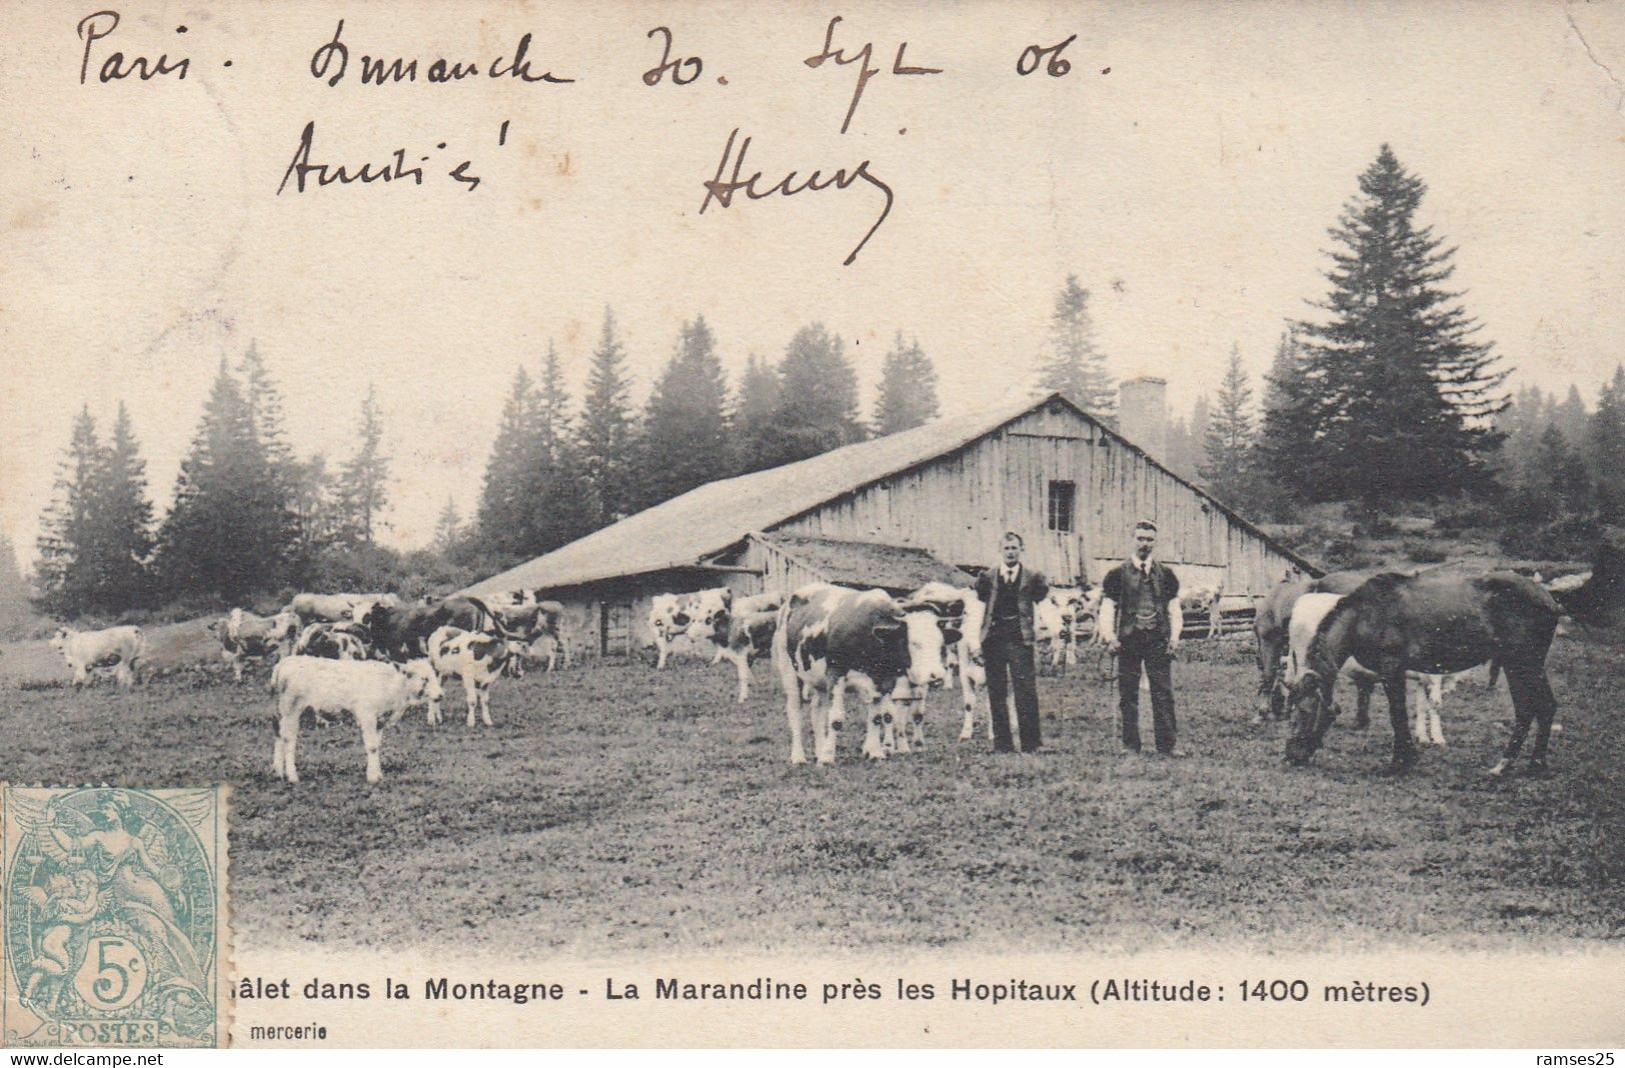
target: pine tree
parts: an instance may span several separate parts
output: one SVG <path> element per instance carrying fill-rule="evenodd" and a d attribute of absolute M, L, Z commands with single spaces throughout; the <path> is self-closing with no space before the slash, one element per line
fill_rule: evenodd
<path fill-rule="evenodd" d="M 917 339 L 905 347 L 902 332 L 898 330 L 892 347 L 884 359 L 873 418 L 874 435 L 883 436 L 924 424 L 937 416 L 939 408 L 937 394 L 937 376 L 934 366 L 921 348 Z"/>
<path fill-rule="evenodd" d="M 1256 468 L 1265 480 L 1281 489 L 1288 497 L 1306 500 L 1332 499 L 1340 487 L 1324 482 L 1319 464 L 1323 456 L 1316 447 L 1317 428 L 1321 417 L 1320 395 L 1314 383 L 1310 381 L 1295 333 L 1288 330 L 1281 335 L 1266 383 L 1263 424 L 1255 450 Z"/>
<path fill-rule="evenodd" d="M 592 357 L 579 435 L 582 463 L 595 503 L 594 527 L 606 525 L 632 512 L 634 479 L 633 451 L 638 431 L 633 419 L 626 352 L 618 334 L 613 311 L 606 308 L 600 339 Z"/>
<path fill-rule="evenodd" d="M 1591 416 L 1577 386 L 1571 383 L 1564 400 L 1560 403 L 1556 402 L 1554 396 L 1549 417 L 1571 446 L 1576 446 L 1585 441 L 1589 428 Z"/>
<path fill-rule="evenodd" d="M 75 419 L 69 444 L 58 469 L 53 500 L 41 519 L 35 582 L 40 594 L 41 608 L 54 614 L 75 614 L 88 609 L 97 580 L 92 572 L 95 504 L 104 461 L 93 417 L 86 404 Z"/>
<path fill-rule="evenodd" d="M 529 374 L 522 365 L 516 371 L 500 420 L 485 474 L 477 517 L 480 539 L 490 548 L 502 553 L 517 555 L 527 553 L 536 539 L 531 526 L 531 481 L 536 475 L 535 464 L 540 422 L 540 400 Z"/>
<path fill-rule="evenodd" d="M 526 550 L 539 555 L 585 535 L 596 528 L 599 511 L 586 469 L 570 410 L 571 403 L 556 350 L 551 341 L 544 362 L 538 397 L 537 477 L 535 495 L 528 503 L 530 514 L 528 529 L 534 533 L 534 541 Z"/>
<path fill-rule="evenodd" d="M 383 429 L 374 386 L 370 384 L 362 403 L 357 450 L 341 471 L 336 485 L 348 541 L 369 547 L 375 544 L 375 529 L 380 523 L 379 517 L 389 502 L 389 457 L 382 452 Z"/>
<path fill-rule="evenodd" d="M 1591 419 L 1586 438 L 1586 453 L 1595 483 L 1597 508 L 1602 521 L 1615 525 L 1625 525 L 1625 366 L 1617 366 L 1611 381 L 1603 387 L 1596 410 Z"/>
<path fill-rule="evenodd" d="M 338 541 L 344 533 L 345 525 L 335 475 L 329 470 L 325 454 L 317 453 L 304 462 L 295 461 L 292 470 L 289 504 L 294 517 L 294 536 L 292 556 L 304 567 L 308 566 L 322 550 Z"/>
<path fill-rule="evenodd" d="M 650 396 L 643 425 L 644 483 L 640 501 L 644 508 L 679 495 L 697 486 L 727 476 L 731 462 L 728 429 L 725 416 L 726 384 L 721 364 L 715 352 L 715 339 L 702 314 L 691 323 L 684 322 L 674 353 Z"/>
<path fill-rule="evenodd" d="M 1168 469 L 1180 477 L 1190 481 L 1198 481 L 1196 453 L 1197 446 L 1191 437 L 1188 420 L 1183 416 L 1173 416 L 1168 423 L 1166 437 L 1166 457 L 1164 462 Z"/>
<path fill-rule="evenodd" d="M 856 373 L 844 356 L 844 344 L 819 322 L 800 329 L 789 343 L 780 370 L 780 401 L 770 429 L 768 453 L 775 466 L 814 456 L 863 439 L 864 431 L 859 416 Z"/>
<path fill-rule="evenodd" d="M 1200 475 L 1216 496 L 1223 500 L 1245 506 L 1250 499 L 1254 472 L 1252 460 L 1258 439 L 1251 412 L 1253 392 L 1237 347 L 1233 344 L 1222 386 L 1216 397 L 1216 407 L 1203 443 L 1204 461 L 1199 469 Z"/>
<path fill-rule="evenodd" d="M 1104 356 L 1095 346 L 1093 324 L 1088 308 L 1091 293 L 1081 287 L 1075 275 L 1069 275 L 1057 296 L 1050 320 L 1048 346 L 1040 367 L 1041 383 L 1046 389 L 1063 391 L 1090 413 L 1102 417 L 1113 416 L 1116 406 L 1116 394 L 1112 378 L 1106 369 Z"/>
<path fill-rule="evenodd" d="M 163 592 L 167 597 L 208 595 L 240 604 L 256 592 L 283 584 L 293 544 L 292 516 L 265 455 L 250 409 L 226 364 L 222 361 L 188 454 L 180 467 L 174 503 L 159 531 L 156 565 Z"/>
<path fill-rule="evenodd" d="M 100 570 L 96 599 L 102 608 L 116 612 L 139 604 L 145 600 L 150 590 L 148 564 L 153 548 L 153 508 L 148 496 L 145 461 L 141 458 L 126 405 L 119 403 L 110 442 L 104 453 L 98 493 L 96 526 L 104 563 Z"/>
<path fill-rule="evenodd" d="M 1508 403 L 1501 388 L 1508 372 L 1496 369 L 1490 345 L 1472 340 L 1479 327 L 1457 304 L 1458 295 L 1440 288 L 1452 275 L 1454 250 L 1413 221 L 1426 185 L 1405 170 L 1386 144 L 1359 180 L 1360 195 L 1348 202 L 1330 234 L 1340 247 L 1326 276 L 1333 287 L 1322 307 L 1326 320 L 1302 323 L 1307 378 L 1320 400 L 1313 412 L 1311 450 L 1303 465 L 1324 483 L 1330 475 L 1338 493 L 1365 501 L 1373 509 L 1389 501 L 1421 499 L 1478 487 L 1488 480 L 1486 460 L 1501 441 L 1489 419 Z"/>
<path fill-rule="evenodd" d="M 735 474 L 748 473 L 772 466 L 772 450 L 777 446 L 773 439 L 775 418 L 781 403 L 781 384 L 779 372 L 771 363 L 752 354 L 740 381 L 736 403 L 731 422 L 732 448 Z"/>
<path fill-rule="evenodd" d="M 269 465 L 280 473 L 289 471 L 294 463 L 293 453 L 287 437 L 282 396 L 271 375 L 263 357 L 259 354 L 256 342 L 251 341 L 237 367 L 237 374 L 251 425 Z"/>
<path fill-rule="evenodd" d="M 447 500 L 437 519 L 431 546 L 432 551 L 443 557 L 450 557 L 459 546 L 465 534 L 463 520 L 453 498 L 448 496 Z"/>

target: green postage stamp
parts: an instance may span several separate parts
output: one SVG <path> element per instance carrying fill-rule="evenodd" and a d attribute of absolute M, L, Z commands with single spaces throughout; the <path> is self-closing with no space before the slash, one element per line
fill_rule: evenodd
<path fill-rule="evenodd" d="M 0 1045 L 11 1047 L 115 1047 L 176 1048 L 224 1046 L 227 1041 L 229 1004 L 225 984 L 230 965 L 227 898 L 227 816 L 225 787 L 142 789 L 118 787 L 29 788 L 0 786 L 4 847 L 0 877 L 0 921 L 4 934 L 0 1008 Z"/>

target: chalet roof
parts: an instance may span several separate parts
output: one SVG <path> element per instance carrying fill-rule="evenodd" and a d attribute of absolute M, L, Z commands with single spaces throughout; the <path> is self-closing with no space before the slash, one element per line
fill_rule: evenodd
<path fill-rule="evenodd" d="M 750 531 L 766 531 L 844 495 L 963 448 L 1023 416 L 1053 402 L 1065 407 L 1121 444 L 1147 455 L 1102 425 L 1059 392 L 1015 394 L 996 405 L 970 413 L 939 419 L 912 429 L 836 449 L 805 460 L 741 476 L 708 483 L 471 586 L 462 592 L 486 597 L 522 589 L 552 589 L 691 566 L 740 543 Z M 1219 504 L 1219 508 L 1260 539 L 1266 536 Z M 1319 569 L 1274 546 L 1314 574 Z"/>
<path fill-rule="evenodd" d="M 826 581 L 840 585 L 862 588 L 880 588 L 895 592 L 909 591 L 934 581 L 964 587 L 972 582 L 972 576 L 920 547 L 831 539 L 801 535 L 779 534 L 752 534 L 755 538 L 818 574 Z"/>

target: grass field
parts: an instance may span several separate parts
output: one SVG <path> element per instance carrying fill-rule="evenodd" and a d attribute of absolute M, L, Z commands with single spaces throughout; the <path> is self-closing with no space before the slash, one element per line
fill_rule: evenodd
<path fill-rule="evenodd" d="M 811 948 L 1122 949 L 1229 944 L 1298 949 L 1368 946 L 1546 948 L 1625 937 L 1625 655 L 1616 638 L 1560 639 L 1551 659 L 1560 708 L 1549 777 L 1486 778 L 1511 718 L 1509 698 L 1474 681 L 1450 697 L 1444 751 L 1428 750 L 1417 772 L 1397 781 L 1376 774 L 1390 752 L 1385 713 L 1363 734 L 1340 722 L 1310 768 L 1283 765 L 1284 727 L 1249 723 L 1254 673 L 1249 644 L 1192 650 L 1176 668 L 1183 761 L 1119 757 L 1108 687 L 1073 676 L 1040 680 L 1049 756 L 994 757 L 987 742 L 957 743 L 957 711 L 938 697 L 927 750 L 874 765 L 857 758 L 858 730 L 848 726 L 837 767 L 790 767 L 782 702 L 759 665 L 751 702 L 735 706 L 731 669 L 686 663 L 657 676 L 645 663 L 611 663 L 501 684 L 494 694 L 495 729 L 465 729 L 458 692 L 438 729 L 415 712 L 384 736 L 384 783 L 369 788 L 352 723 L 304 730 L 297 788 L 271 779 L 270 700 L 262 673 L 240 687 L 180 675 L 122 694 L 104 683 L 80 695 L 15 669 L 44 670 L 34 648 L 7 648 L 0 691 L 5 777 L 15 782 L 234 783 L 233 892 L 239 938 L 263 946 L 385 947 L 398 944 L 600 955 L 717 949 L 780 952 Z"/>

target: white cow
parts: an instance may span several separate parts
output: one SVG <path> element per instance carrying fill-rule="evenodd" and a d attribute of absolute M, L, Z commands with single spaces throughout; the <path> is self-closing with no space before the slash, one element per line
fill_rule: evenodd
<path fill-rule="evenodd" d="M 459 677 L 463 683 L 467 705 L 467 726 L 474 727 L 477 712 L 486 726 L 494 726 L 490 714 L 489 690 L 504 675 L 521 675 L 526 646 L 521 642 L 444 625 L 431 634 L 428 644 L 428 657 L 434 676 L 428 690 L 428 723 L 435 724 L 442 722 L 441 705 L 446 680 Z"/>
<path fill-rule="evenodd" d="M 373 606 L 383 604 L 398 608 L 402 603 L 399 597 L 393 594 L 371 594 L 357 593 L 323 594 L 302 593 L 295 596 L 282 611 L 296 613 L 304 623 L 321 621 L 330 622 L 361 622 Z"/>
<path fill-rule="evenodd" d="M 260 661 L 292 655 L 300 627 L 300 617 L 288 610 L 269 617 L 262 617 L 235 607 L 219 627 L 223 658 L 232 668 L 235 681 L 241 682 L 245 663 L 249 660 Z"/>
<path fill-rule="evenodd" d="M 1046 660 L 1054 670 L 1077 662 L 1077 646 L 1092 637 L 1100 602 L 1100 588 L 1059 585 L 1050 587 L 1048 595 L 1034 607 L 1034 634 L 1038 660 Z"/>
<path fill-rule="evenodd" d="M 1222 616 L 1221 605 L 1223 593 L 1223 578 L 1201 582 L 1182 582 L 1179 595 L 1180 608 L 1183 613 L 1194 613 L 1206 616 L 1208 623 L 1208 637 L 1219 638 L 1222 628 Z"/>
<path fill-rule="evenodd" d="M 408 707 L 425 699 L 433 671 L 422 659 L 399 665 L 375 661 L 332 660 L 294 655 L 279 662 L 271 675 L 271 687 L 279 702 L 273 753 L 273 775 L 297 784 L 296 748 L 301 717 L 308 710 L 319 716 L 349 713 L 360 727 L 366 756 L 366 778 L 369 783 L 378 783 L 382 778 L 380 753 L 382 720 L 389 715 L 389 726 L 397 722 Z"/>
<path fill-rule="evenodd" d="M 134 685 L 136 665 L 145 654 L 146 648 L 141 629 L 135 626 L 122 626 L 95 631 L 79 631 L 64 627 L 59 628 L 48 644 L 62 655 L 73 674 L 73 685 L 76 690 L 86 684 L 91 670 L 113 668 L 118 684 L 128 689 Z"/>

